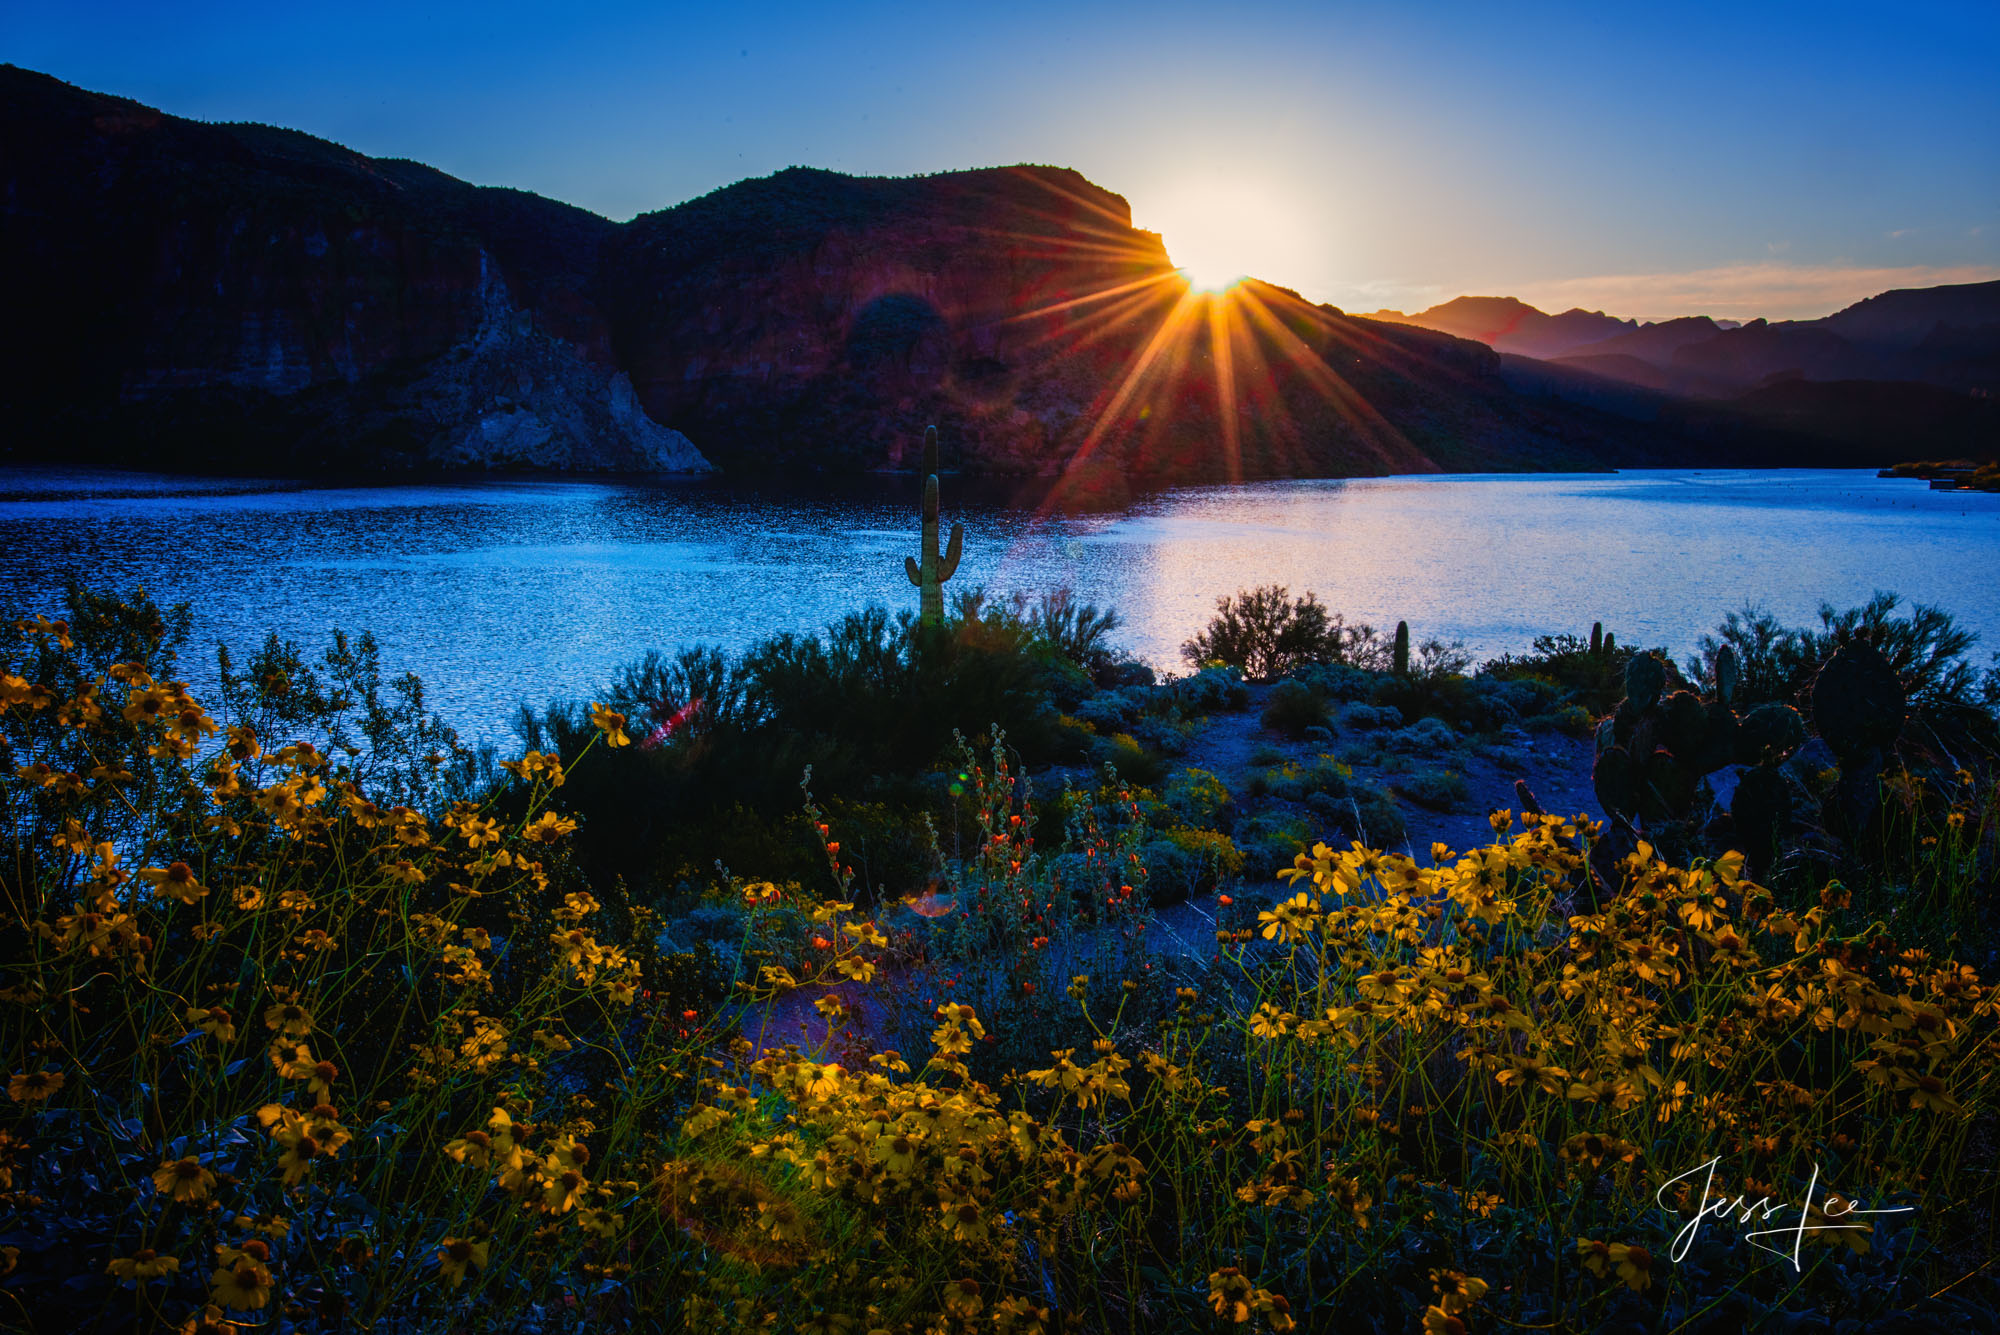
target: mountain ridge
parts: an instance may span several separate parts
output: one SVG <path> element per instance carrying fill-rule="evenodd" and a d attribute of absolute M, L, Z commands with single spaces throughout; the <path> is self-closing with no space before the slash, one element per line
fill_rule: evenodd
<path fill-rule="evenodd" d="M 1593 368 L 1694 397 L 1729 397 L 1753 390 L 1779 376 L 1826 382 L 1843 380 L 1923 383 L 1988 395 L 2000 389 L 2000 281 L 1911 289 L 1894 289 L 1863 299 L 1817 320 L 1775 322 L 1761 319 L 1729 327 L 1704 315 L 1649 322 L 1624 321 L 1624 329 L 1597 337 L 1589 326 L 1573 321 L 1565 328 L 1557 322 L 1585 312 L 1551 316 L 1515 298 L 1461 297 L 1413 315 L 1380 311 L 1376 315 L 1485 341 L 1499 352 Z M 1471 330 L 1484 322 L 1487 338 Z M 1504 323 L 1491 313 L 1506 311 Z"/>
<path fill-rule="evenodd" d="M 16 424 L 3 457 L 142 463 L 158 467 L 302 471 L 512 467 L 604 471 L 726 471 L 770 476 L 905 468 L 926 424 L 940 425 L 947 462 L 969 472 L 1044 480 L 1090 495 L 1125 486 L 1265 477 L 1558 469 L 1801 457 L 1804 444 L 1788 431 L 1722 421 L 1691 437 L 1618 399 L 1523 391 L 1490 345 L 1406 323 L 1357 317 L 1266 282 L 1246 281 L 1225 301 L 1191 293 L 1156 234 L 1133 228 L 1126 200 L 1065 167 L 1027 165 L 884 179 L 795 167 L 619 223 L 528 192 L 473 185 L 411 160 L 378 159 L 282 126 L 202 124 L 6 65 L 0 68 L 0 236 L 18 279 L 0 291 L 0 389 Z M 1633 330 L 1603 313 L 1567 312 L 1551 328 Z"/>

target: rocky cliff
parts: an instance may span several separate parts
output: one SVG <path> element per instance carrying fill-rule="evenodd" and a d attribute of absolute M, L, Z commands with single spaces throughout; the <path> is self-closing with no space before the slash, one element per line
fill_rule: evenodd
<path fill-rule="evenodd" d="M 372 159 L 298 133 L 259 125 L 203 125 L 0 66 L 0 236 L 10 275 L 0 294 L 0 379 L 12 456 L 268 470 L 466 467 L 804 472 L 903 468 L 929 422 L 941 426 L 947 467 L 1097 486 L 1267 476 L 1608 466 L 1688 457 L 1656 426 L 1511 388 L 1490 348 L 1440 333 L 1351 317 L 1263 283 L 1217 298 L 1190 293 L 1155 235 L 1134 229 L 1124 200 L 1059 167 L 1013 167 L 892 181 L 795 168 L 620 225 L 524 192 L 477 188 L 415 163 Z"/>
<path fill-rule="evenodd" d="M 646 414 L 612 355 L 609 327 L 588 290 L 613 223 L 522 192 L 478 189 L 415 163 L 375 160 L 295 132 L 254 125 L 201 125 L 7 66 L 0 69 L 0 245 L 9 274 L 0 291 L 0 388 L 13 421 L 14 456 L 95 457 L 172 466 L 273 468 L 494 467 L 704 471 L 710 466 L 684 437 Z"/>

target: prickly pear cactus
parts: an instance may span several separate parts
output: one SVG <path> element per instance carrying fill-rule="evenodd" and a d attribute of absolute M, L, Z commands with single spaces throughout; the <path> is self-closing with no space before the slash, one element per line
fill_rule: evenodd
<path fill-rule="evenodd" d="M 910 582 L 920 590 L 920 624 L 938 626 L 943 620 L 942 585 L 954 575 L 961 560 L 963 541 L 962 525 L 953 523 L 948 548 L 941 553 L 938 546 L 939 522 L 938 440 L 936 426 L 927 427 L 924 449 L 924 483 L 920 560 L 906 557 L 906 572 Z"/>
<path fill-rule="evenodd" d="M 1879 651 L 1866 642 L 1854 641 L 1840 648 L 1823 666 L 1810 693 L 1814 723 L 1819 734 L 1841 760 L 1887 750 L 1895 744 L 1908 713 L 1908 700 L 1895 669 Z"/>
<path fill-rule="evenodd" d="M 1790 823 L 1789 790 L 1778 766 L 1807 739 L 1803 719 L 1788 706 L 1767 703 L 1739 719 L 1721 689 L 1708 700 L 1693 690 L 1669 661 L 1651 653 L 1634 655 L 1625 672 L 1626 699 L 1599 727 L 1593 783 L 1605 811 L 1676 859 L 1696 852 L 1697 838 L 1719 812 L 1707 777 L 1731 765 L 1747 765 L 1730 808 L 1746 852 L 1765 866 Z M 1729 663 L 1727 696 L 1734 697 L 1735 667 Z"/>
<path fill-rule="evenodd" d="M 1866 837 L 1874 830 L 1880 814 L 1881 778 L 1908 714 L 1908 699 L 1895 669 L 1875 647 L 1860 640 L 1843 645 L 1822 667 L 1812 687 L 1811 706 L 1816 729 L 1839 760 L 1840 775 L 1831 809 L 1849 839 Z"/>

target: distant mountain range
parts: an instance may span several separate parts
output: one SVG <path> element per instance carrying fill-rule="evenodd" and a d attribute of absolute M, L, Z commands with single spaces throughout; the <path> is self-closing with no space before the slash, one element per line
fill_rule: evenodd
<path fill-rule="evenodd" d="M 1462 297 L 1412 316 L 1386 310 L 1369 316 L 1477 339 L 1503 353 L 1516 387 L 1655 420 L 1740 420 L 1849 445 L 1878 441 L 1888 452 L 1993 455 L 2000 447 L 2000 281 L 1884 292 L 1819 320 L 1728 324 L 1701 316 L 1643 324 L 1576 309 L 1552 316 L 1510 297 Z M 1667 407 L 1652 397 L 1626 395 L 1600 382 L 1613 382 L 1690 403 Z M 1549 365 L 1537 369 L 1517 364 L 1526 358 Z"/>
<path fill-rule="evenodd" d="M 493 468 L 725 472 L 776 478 L 909 467 L 925 424 L 940 425 L 947 467 L 1106 492 L 1129 483 L 1690 463 L 1891 462 L 1945 451 L 1882 437 L 1824 434 L 1796 404 L 1690 409 L 1685 384 L 1731 383 L 1788 353 L 1765 349 L 1785 326 L 1672 330 L 1579 311 L 1551 317 L 1504 299 L 1462 299 L 1446 317 L 1359 318 L 1255 281 L 1220 306 L 1188 292 L 1155 234 L 1132 228 L 1126 201 L 1064 168 L 1023 166 L 886 180 L 795 168 L 620 224 L 526 192 L 476 187 L 414 162 L 371 158 L 291 130 L 192 122 L 8 65 L 0 72 L 0 402 L 9 417 L 0 458 L 266 471 Z M 1991 362 L 1974 302 L 1944 326 L 1892 293 L 1834 317 L 1820 367 L 1847 357 L 1902 358 L 1956 405 Z M 1744 337 L 1741 352 L 1717 359 L 1717 340 Z"/>

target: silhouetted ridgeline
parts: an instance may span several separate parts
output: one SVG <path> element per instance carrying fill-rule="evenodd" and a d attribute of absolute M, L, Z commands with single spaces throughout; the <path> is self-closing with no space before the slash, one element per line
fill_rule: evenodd
<path fill-rule="evenodd" d="M 1833 453 L 1824 462 L 1890 462 L 1947 454 L 1971 454 L 1991 460 L 2000 444 L 2000 281 L 1884 292 L 1819 320 L 1725 325 L 1702 315 L 1640 325 L 1580 309 L 1551 316 L 1513 298 L 1463 297 L 1411 316 L 1387 310 L 1378 316 L 1479 340 L 1503 354 L 1510 383 L 1528 392 L 1661 424 L 1686 439 L 1817 440 Z"/>
<path fill-rule="evenodd" d="M 1490 347 L 1431 331 L 1351 317 L 1263 283 L 1248 283 L 1220 318 L 1186 293 L 1156 235 L 1132 228 L 1126 202 L 1066 169 L 1022 166 L 890 181 L 795 168 L 621 224 L 520 191 L 474 187 L 414 162 L 373 159 L 290 130 L 191 122 L 13 67 L 0 67 L 0 221 L 10 280 L 0 291 L 0 389 L 12 418 L 7 457 L 261 471 L 494 467 L 653 471 L 850 471 L 905 466 L 927 423 L 941 426 L 945 467 L 999 475 L 1067 478 L 1089 492 L 1136 481 L 1602 467 L 1624 464 L 1894 462 L 1866 441 L 1849 461 L 1742 420 L 1685 424 L 1510 384 Z"/>

